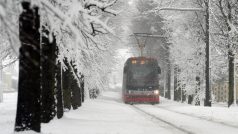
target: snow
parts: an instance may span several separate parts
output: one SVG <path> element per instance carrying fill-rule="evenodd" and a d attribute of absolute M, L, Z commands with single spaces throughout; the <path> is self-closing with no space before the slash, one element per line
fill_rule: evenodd
<path fill-rule="evenodd" d="M 167 7 L 163 7 L 165 8 L 154 9 L 159 11 L 160 10 L 168 10 L 181 11 L 204 11 L 204 9 L 202 8 L 175 8 Z"/>
<path fill-rule="evenodd" d="M 149 105 L 139 105 L 136 107 L 138 107 L 153 115 L 154 115 L 159 118 L 173 124 L 178 127 L 186 130 L 189 132 L 201 134 L 205 134 L 209 133 L 212 134 L 222 134 L 226 133 L 233 134 L 237 134 L 238 132 L 238 126 L 232 126 L 224 125 L 223 123 L 227 122 L 226 121 L 222 121 L 222 123 L 214 122 L 213 121 L 213 116 L 210 116 L 210 113 L 212 113 L 212 111 L 207 112 L 207 111 L 204 112 L 200 106 L 201 109 L 198 114 L 206 115 L 204 117 L 204 119 L 200 118 L 196 118 L 198 117 L 196 114 L 197 111 L 193 111 L 193 112 L 195 115 L 195 117 L 184 114 L 176 113 L 163 108 L 156 107 Z M 219 110 L 219 107 L 217 110 L 222 113 L 220 116 L 226 115 L 224 117 L 228 116 L 230 115 L 226 112 L 225 113 Z M 192 112 L 193 108 L 187 110 L 190 112 Z M 186 113 L 188 112 L 183 112 Z"/>
<path fill-rule="evenodd" d="M 175 111 L 181 113 L 183 113 L 201 118 L 214 121 L 228 124 L 232 126 L 236 126 L 238 129 L 238 107 L 232 107 L 228 108 L 227 105 L 228 104 L 213 104 L 213 107 L 194 106 L 180 103 L 176 102 L 172 102 L 168 100 L 163 99 L 162 101 L 163 103 L 158 106 L 166 109 Z"/>
<path fill-rule="evenodd" d="M 56 118 L 47 124 L 42 124 L 42 134 L 76 134 L 80 133 L 85 134 L 141 134 L 149 133 L 152 134 L 163 133 L 161 134 L 182 133 L 179 130 L 163 122 L 139 112 L 134 106 L 157 117 L 175 125 L 176 126 L 192 132 L 201 134 L 214 133 L 218 134 L 225 133 L 233 134 L 238 133 L 238 108 L 236 107 L 228 108 L 221 105 L 217 105 L 213 107 L 194 106 L 167 100 L 163 98 L 161 99 L 161 103 L 157 105 L 141 104 L 133 105 L 126 105 L 121 100 L 121 92 L 104 91 L 98 99 L 90 100 L 86 100 L 82 107 L 77 110 L 73 110 L 66 112 L 63 118 L 59 120 Z M 13 132 L 15 117 L 17 93 L 4 93 L 4 102 L 0 104 L 0 134 L 12 134 Z M 32 134 L 35 132 L 25 132 L 22 134 Z"/>
<path fill-rule="evenodd" d="M 4 16 L 5 18 L 6 14 L 6 13 L 3 7 L 2 6 L 1 4 L 0 7 L 0 16 Z"/>
<path fill-rule="evenodd" d="M 0 103 L 0 134 L 9 134 L 13 132 L 14 124 L 15 122 L 16 108 L 17 93 L 16 92 L 14 93 L 4 93 L 3 96 L 3 103 Z"/>

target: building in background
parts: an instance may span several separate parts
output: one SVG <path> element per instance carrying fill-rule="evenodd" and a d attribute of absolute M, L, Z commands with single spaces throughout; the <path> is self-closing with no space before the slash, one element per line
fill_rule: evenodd
<path fill-rule="evenodd" d="M 11 92 L 16 90 L 12 88 L 12 74 L 8 72 L 4 72 L 3 70 L 2 75 L 2 88 L 4 92 Z"/>
<path fill-rule="evenodd" d="M 216 83 L 212 86 L 212 93 L 214 97 L 214 100 L 217 102 L 225 102 L 225 104 L 228 100 L 228 95 L 229 91 L 228 86 L 228 81 L 220 81 Z M 238 84 L 236 84 L 236 97 L 237 95 L 236 99 L 238 102 Z M 238 81 L 235 82 L 238 83 Z"/>
<path fill-rule="evenodd" d="M 17 68 L 18 62 L 15 63 L 8 67 L 6 67 L 0 70 L 0 103 L 2 98 L 2 93 L 5 92 L 13 92 L 17 91 L 18 79 L 18 66 Z"/>

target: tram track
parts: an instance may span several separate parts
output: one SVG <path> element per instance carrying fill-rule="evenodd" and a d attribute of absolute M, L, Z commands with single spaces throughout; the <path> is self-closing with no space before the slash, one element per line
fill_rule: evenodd
<path fill-rule="evenodd" d="M 181 113 L 173 110 L 169 110 L 165 108 L 162 108 L 156 105 L 147 105 L 141 104 L 143 105 L 137 104 L 136 105 L 132 105 L 133 108 L 139 112 L 142 113 L 153 120 L 154 119 L 155 121 L 162 122 L 175 129 L 178 130 L 183 133 L 190 134 L 201 134 L 214 133 L 221 134 L 229 132 L 231 134 L 237 134 L 238 130 L 238 127 L 221 122 L 211 120 L 202 118 L 203 117 L 198 117 Z"/>
<path fill-rule="evenodd" d="M 195 118 L 200 119 L 214 123 L 215 123 L 227 126 L 228 127 L 236 128 L 237 130 L 238 126 L 230 124 L 223 122 L 217 121 L 213 119 L 211 119 L 204 117 L 199 116 L 191 114 L 184 113 L 169 109 L 164 107 L 158 106 L 155 105 L 154 107 L 165 110 L 175 113 L 191 117 Z"/>
<path fill-rule="evenodd" d="M 139 104 L 136 104 L 132 105 L 128 105 L 126 106 L 130 107 L 138 113 L 145 117 L 156 125 L 156 124 L 160 127 L 162 127 L 176 134 L 202 134 L 213 133 L 222 134 L 226 133 L 233 134 L 237 134 L 238 132 L 238 126 L 227 123 L 211 118 L 202 117 L 198 115 L 194 115 L 189 113 L 185 113 L 178 111 L 159 105 L 151 105 Z M 109 98 L 102 98 L 104 99 L 116 102 L 120 104 L 124 104 L 122 100 L 121 102 L 120 99 L 118 99 L 107 97 Z"/>
<path fill-rule="evenodd" d="M 133 108 L 139 112 L 144 115 L 146 115 L 151 118 L 154 119 L 155 119 L 168 125 L 171 126 L 171 127 L 176 129 L 177 130 L 181 131 L 182 133 L 189 134 L 195 134 L 195 133 L 189 130 L 187 130 L 183 128 L 182 127 L 170 122 L 163 119 L 159 117 L 148 112 L 147 112 L 141 108 L 137 107 L 136 105 L 132 105 L 132 109 Z"/>

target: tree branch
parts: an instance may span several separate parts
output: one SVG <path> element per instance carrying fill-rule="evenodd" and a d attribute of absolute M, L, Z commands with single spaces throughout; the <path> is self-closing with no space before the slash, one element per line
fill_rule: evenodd
<path fill-rule="evenodd" d="M 197 11 L 204 12 L 206 11 L 202 8 L 175 8 L 167 7 L 163 7 L 165 8 L 154 9 L 157 11 L 167 10 L 176 11 Z"/>

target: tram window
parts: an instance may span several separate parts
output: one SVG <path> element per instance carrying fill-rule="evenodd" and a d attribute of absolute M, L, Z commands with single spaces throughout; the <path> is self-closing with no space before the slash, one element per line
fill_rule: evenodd
<path fill-rule="evenodd" d="M 157 73 L 156 72 L 156 68 L 152 67 L 154 66 L 148 65 L 139 64 L 139 65 L 130 66 L 132 67 L 128 70 L 130 71 L 132 76 L 136 78 L 141 77 L 145 77 L 151 74 Z"/>
<path fill-rule="evenodd" d="M 158 66 L 157 70 L 158 68 L 158 74 L 161 74 L 161 70 L 159 66 Z"/>
<path fill-rule="evenodd" d="M 125 65 L 124 70 L 123 72 L 126 73 L 128 69 L 127 65 L 126 67 Z"/>
<path fill-rule="evenodd" d="M 136 64 L 138 62 L 136 60 L 132 60 L 132 64 Z"/>

